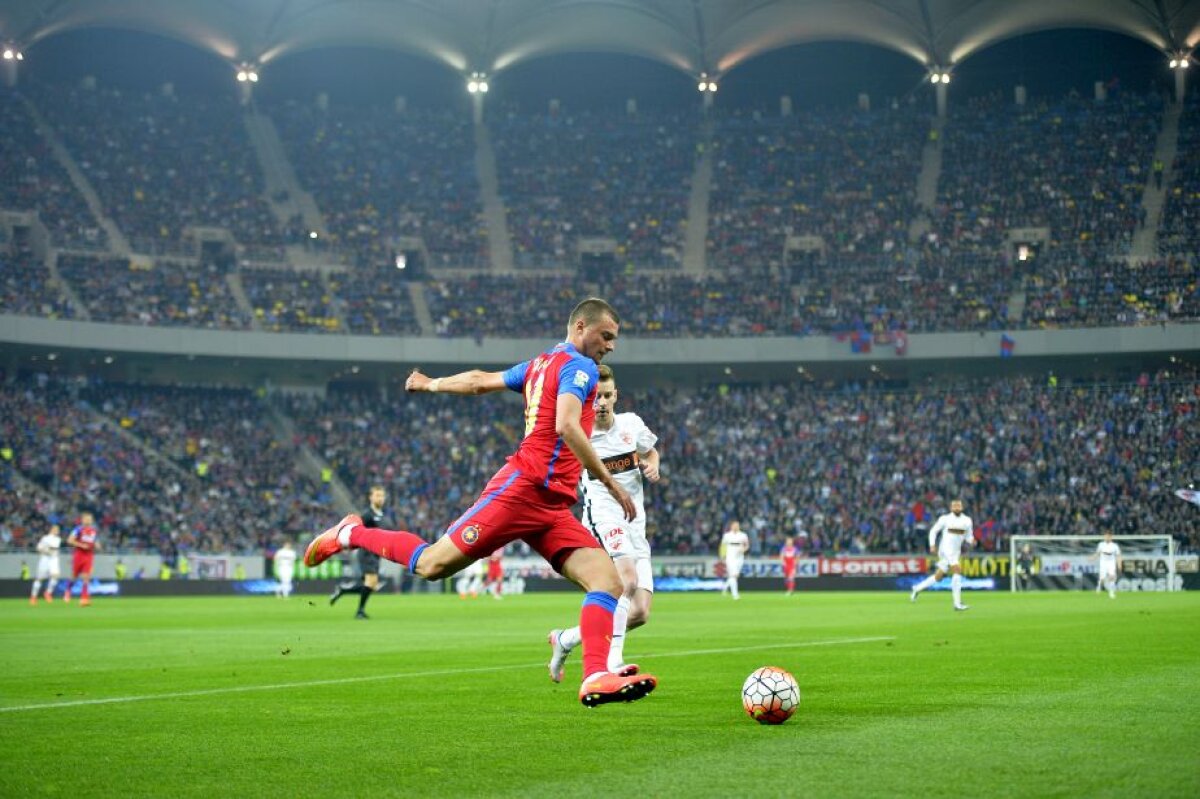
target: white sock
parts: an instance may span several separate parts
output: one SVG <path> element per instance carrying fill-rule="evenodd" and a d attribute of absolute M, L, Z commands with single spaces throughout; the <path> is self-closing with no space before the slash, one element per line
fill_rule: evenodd
<path fill-rule="evenodd" d="M 931 586 L 936 582 L 936 574 L 931 574 L 915 586 L 913 590 L 914 593 L 919 593 L 925 590 Z"/>
<path fill-rule="evenodd" d="M 737 600 L 739 598 L 738 581 L 738 577 L 730 577 L 730 587 L 733 599 Z"/>
<path fill-rule="evenodd" d="M 48 580 L 46 591 L 52 595 L 57 584 L 57 579 L 52 577 Z"/>
<path fill-rule="evenodd" d="M 338 545 L 344 549 L 350 549 L 350 535 L 354 525 L 350 524 L 346 524 L 340 528 L 337 534 Z"/>
<path fill-rule="evenodd" d="M 962 604 L 961 599 L 961 575 L 956 573 L 951 576 L 951 581 L 953 600 L 954 606 L 959 606 Z"/>
<path fill-rule="evenodd" d="M 607 663 L 609 671 L 616 671 L 624 665 L 623 649 L 625 641 L 630 603 L 628 597 L 622 595 L 618 600 L 613 619 L 613 629 L 611 637 L 610 650 Z"/>
<path fill-rule="evenodd" d="M 41 584 L 41 580 L 35 580 L 32 587 L 30 596 L 35 597 L 38 595 Z"/>
<path fill-rule="evenodd" d="M 580 645 L 582 639 L 579 626 L 575 626 L 561 631 L 559 635 L 559 645 L 568 651 L 572 650 Z"/>

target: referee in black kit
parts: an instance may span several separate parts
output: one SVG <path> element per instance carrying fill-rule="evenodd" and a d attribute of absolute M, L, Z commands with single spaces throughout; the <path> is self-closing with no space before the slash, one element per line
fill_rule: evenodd
<path fill-rule="evenodd" d="M 355 618 L 362 620 L 370 619 L 364 610 L 370 595 L 382 587 L 379 576 L 380 556 L 361 548 L 354 551 L 356 561 L 357 581 L 340 584 L 330 598 L 331 606 L 346 593 L 359 593 L 359 603 Z M 386 491 L 381 485 L 371 486 L 369 494 L 369 507 L 361 516 L 363 526 L 370 528 L 398 529 L 391 513 L 384 507 L 387 497 Z"/>

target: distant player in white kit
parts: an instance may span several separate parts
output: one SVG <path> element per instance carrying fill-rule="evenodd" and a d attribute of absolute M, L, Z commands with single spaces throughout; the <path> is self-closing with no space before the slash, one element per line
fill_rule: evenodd
<path fill-rule="evenodd" d="M 719 549 L 719 555 L 724 558 L 727 575 L 726 581 L 722 589 L 722 594 L 729 590 L 734 600 L 740 599 L 738 581 L 744 562 L 744 558 L 750 547 L 750 542 L 747 534 L 741 530 L 740 521 L 734 520 L 727 531 L 723 534 Z"/>
<path fill-rule="evenodd" d="M 1106 585 L 1110 598 L 1115 599 L 1118 573 L 1122 566 L 1121 550 L 1118 544 L 1114 542 L 1112 532 L 1106 530 L 1103 541 L 1099 543 L 1093 558 L 1099 558 L 1098 584 L 1096 590 L 1098 594 Z"/>
<path fill-rule="evenodd" d="M 40 538 L 36 547 L 39 557 L 30 596 L 30 605 L 36 605 L 40 588 L 43 580 L 47 580 L 44 598 L 47 602 L 53 601 L 53 593 L 60 575 L 59 553 L 62 543 L 59 524 L 51 525 L 49 532 Z"/>
<path fill-rule="evenodd" d="M 276 590 L 276 596 L 285 599 L 290 598 L 293 588 L 293 582 L 297 552 L 286 539 L 276 552 L 274 559 L 275 573 L 279 584 Z"/>
<path fill-rule="evenodd" d="M 625 633 L 646 623 L 650 613 L 654 589 L 650 547 L 647 540 L 642 479 L 658 482 L 660 455 L 655 447 L 657 437 L 636 413 L 614 413 L 618 393 L 613 370 L 603 363 L 599 368 L 599 379 L 595 403 L 595 420 L 590 442 L 609 472 L 629 494 L 637 508 L 637 516 L 632 522 L 626 521 L 621 506 L 614 501 L 605 487 L 584 470 L 581 481 L 582 522 L 602 544 L 614 563 L 624 588 L 614 613 L 613 631 L 608 663 L 609 671 L 620 673 L 636 667 L 625 664 L 623 652 Z M 552 650 L 549 670 L 552 681 L 561 682 L 565 661 L 571 650 L 581 642 L 579 628 L 550 631 L 549 640 Z"/>
<path fill-rule="evenodd" d="M 961 600 L 961 569 L 959 560 L 963 546 L 970 546 L 974 543 L 972 519 L 963 513 L 963 502 L 959 499 L 954 499 L 951 503 L 951 512 L 940 516 L 929 531 L 929 545 L 931 553 L 936 553 L 938 557 L 936 572 L 917 584 L 912 590 L 910 598 L 914 602 L 920 593 L 942 579 L 948 571 L 952 573 L 951 582 L 954 609 L 960 611 L 970 609 Z M 938 538 L 940 533 L 941 539 L 939 545 Z"/>

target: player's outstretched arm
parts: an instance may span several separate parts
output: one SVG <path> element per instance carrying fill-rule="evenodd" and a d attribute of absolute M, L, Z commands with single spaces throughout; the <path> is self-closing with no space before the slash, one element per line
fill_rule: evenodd
<path fill-rule="evenodd" d="M 645 478 L 653 483 L 658 482 L 660 478 L 659 466 L 660 464 L 660 456 L 657 448 L 652 448 L 642 456 L 640 467 Z"/>
<path fill-rule="evenodd" d="M 557 396 L 555 422 L 556 432 L 594 478 L 604 484 L 609 493 L 621 506 L 626 520 L 631 522 L 637 515 L 636 508 L 631 497 L 613 478 L 591 445 L 589 438 L 583 430 L 581 421 L 582 403 L 578 397 L 569 393 L 564 393 Z"/>
<path fill-rule="evenodd" d="M 416 369 L 406 378 L 405 391 L 414 392 L 447 393 L 465 395 L 478 395 L 507 389 L 502 372 L 487 372 L 480 370 L 471 370 L 444 377 L 430 378 Z"/>

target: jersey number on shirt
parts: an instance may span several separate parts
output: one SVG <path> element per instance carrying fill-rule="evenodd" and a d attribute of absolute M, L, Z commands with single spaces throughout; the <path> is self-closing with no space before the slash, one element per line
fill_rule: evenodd
<path fill-rule="evenodd" d="M 546 360 L 539 360 L 532 367 L 536 374 L 536 379 L 527 379 L 525 387 L 526 403 L 525 426 L 525 436 L 529 435 L 535 427 L 538 416 L 544 385 Z"/>

